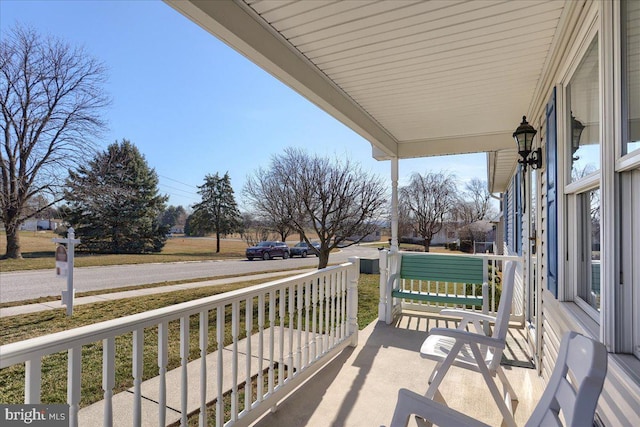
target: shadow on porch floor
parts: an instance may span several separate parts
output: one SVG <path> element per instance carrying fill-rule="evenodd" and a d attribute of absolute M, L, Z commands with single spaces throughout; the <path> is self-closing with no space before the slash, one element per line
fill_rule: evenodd
<path fill-rule="evenodd" d="M 422 393 L 427 390 L 427 379 L 433 368 L 434 362 L 420 358 L 419 348 L 429 329 L 433 327 L 456 327 L 455 321 L 435 315 L 404 313 L 394 326 L 375 321 L 360 332 L 359 346 L 345 350 L 329 364 L 280 404 L 276 412 L 268 414 L 253 425 L 262 427 L 269 426 L 331 426 L 364 427 L 389 425 L 394 410 L 398 390 L 403 387 Z M 509 329 L 508 346 L 503 357 L 503 363 L 506 373 L 519 396 L 515 412 L 516 424 L 521 425 L 526 422 L 543 390 L 544 386 L 528 356 L 524 330 L 517 325 Z M 444 396 L 450 406 L 492 425 L 500 426 L 501 417 L 480 374 L 453 367 L 448 374 L 441 389 Z"/>

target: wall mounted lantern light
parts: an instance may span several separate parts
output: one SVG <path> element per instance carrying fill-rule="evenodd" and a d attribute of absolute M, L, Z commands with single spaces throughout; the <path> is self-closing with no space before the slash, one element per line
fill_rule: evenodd
<path fill-rule="evenodd" d="M 532 152 L 532 145 L 534 137 L 537 132 L 526 120 L 526 116 L 523 116 L 522 122 L 513 134 L 513 136 L 517 144 L 518 152 L 523 159 L 517 161 L 523 165 L 525 172 L 528 164 L 534 169 L 539 169 L 542 165 L 542 151 L 540 147 Z"/>
<path fill-rule="evenodd" d="M 574 117 L 571 112 L 571 141 L 572 157 L 573 161 L 579 160 L 579 156 L 575 156 L 576 151 L 580 148 L 580 141 L 581 135 L 585 127 L 582 123 Z"/>

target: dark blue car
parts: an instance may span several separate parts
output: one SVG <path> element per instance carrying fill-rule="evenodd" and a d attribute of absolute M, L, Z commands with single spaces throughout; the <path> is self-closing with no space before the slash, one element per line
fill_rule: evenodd
<path fill-rule="evenodd" d="M 299 256 L 305 259 L 309 255 L 314 255 L 318 256 L 319 251 L 320 247 L 320 244 L 316 242 L 312 243 L 313 248 L 309 247 L 306 242 L 299 242 L 294 246 L 290 249 L 290 253 L 291 257 L 295 256 Z"/>

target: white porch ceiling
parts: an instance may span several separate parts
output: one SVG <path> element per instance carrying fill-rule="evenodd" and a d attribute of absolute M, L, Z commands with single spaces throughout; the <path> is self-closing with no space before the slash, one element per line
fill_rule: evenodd
<path fill-rule="evenodd" d="M 566 5 L 565 1 L 557 0 L 438 0 L 420 1 L 398 0 L 369 1 L 357 0 L 334 1 L 240 0 L 215 1 L 201 0 L 166 0 L 169 4 L 360 134 L 372 144 L 374 157 L 381 159 L 393 157 L 406 158 L 477 152 L 504 152 L 512 167 L 504 179 L 510 175 L 514 164 L 512 132 L 520 122 L 522 115 L 529 114 L 534 107 L 534 96 L 540 89 Z"/>

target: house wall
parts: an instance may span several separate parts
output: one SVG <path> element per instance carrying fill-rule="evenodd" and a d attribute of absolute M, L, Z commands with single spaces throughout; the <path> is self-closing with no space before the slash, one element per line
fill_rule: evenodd
<path fill-rule="evenodd" d="M 622 10 L 633 10 L 633 16 L 640 16 L 638 2 L 594 1 L 569 2 L 562 24 L 564 28 L 557 38 L 545 81 L 536 97 L 537 101 L 529 115 L 533 126 L 539 131 L 538 143 L 546 154 L 546 104 L 556 90 L 555 112 L 557 121 L 557 204 L 558 214 L 557 233 L 549 235 L 549 214 L 547 210 L 549 175 L 547 165 L 536 171 L 536 248 L 537 273 L 535 279 L 531 282 L 525 267 L 525 282 L 534 284 L 530 297 L 538 298 L 531 339 L 541 375 L 547 380 L 554 366 L 561 338 L 566 331 L 576 331 L 603 342 L 609 350 L 607 377 L 598 406 L 596 422 L 607 426 L 640 425 L 640 305 L 640 276 L 639 272 L 640 244 L 631 236 L 640 229 L 640 178 L 640 148 L 623 156 L 620 148 L 628 131 L 624 118 L 636 114 L 631 108 L 627 110 L 629 96 L 639 96 L 636 92 L 629 93 L 624 80 L 627 70 L 623 56 L 624 39 Z M 589 138 L 599 140 L 599 171 L 573 183 L 570 177 L 570 109 L 567 87 L 595 37 L 598 42 L 598 86 L 595 116 L 599 123 L 590 123 Z M 517 192 L 521 189 L 517 170 L 505 195 L 505 251 L 519 250 L 525 259 L 530 256 L 528 215 L 518 218 Z M 592 194 L 594 190 L 599 190 L 599 242 L 592 246 L 581 224 L 580 200 Z M 599 271 L 601 278 L 598 309 L 591 307 L 580 294 L 585 278 L 594 279 L 593 268 L 582 268 L 587 243 L 591 253 L 597 247 Z M 552 290 L 546 273 L 550 263 L 550 248 L 557 241 L 557 294 Z M 632 57 L 630 67 L 639 67 Z"/>

